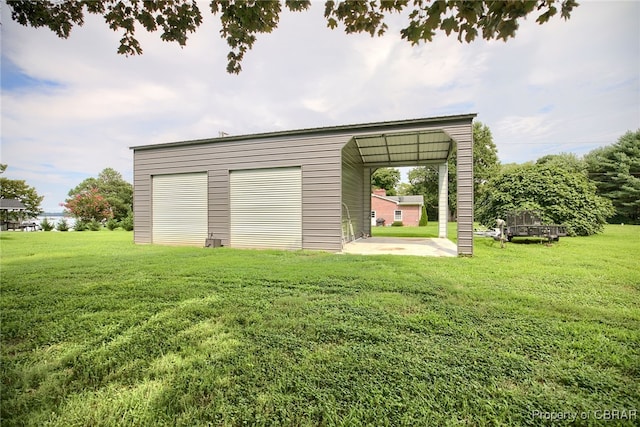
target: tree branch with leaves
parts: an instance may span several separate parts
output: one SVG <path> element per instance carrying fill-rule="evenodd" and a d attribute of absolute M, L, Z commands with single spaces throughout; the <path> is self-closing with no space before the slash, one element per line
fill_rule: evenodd
<path fill-rule="evenodd" d="M 431 42 L 438 32 L 444 32 L 447 36 L 456 35 L 459 41 L 470 43 L 480 36 L 487 40 L 499 39 L 505 41 L 515 36 L 521 20 L 532 14 L 536 15 L 536 22 L 542 25 L 558 14 L 566 20 L 578 3 L 574 0 L 453 1 L 408 0 L 373 0 L 369 1 L 326 1 L 324 11 L 327 26 L 332 29 L 342 24 L 346 33 L 368 33 L 372 36 L 383 36 L 388 28 L 386 21 L 388 14 L 407 12 L 408 23 L 400 32 L 401 37 L 414 45 L 424 42 Z M 197 2 L 190 0 L 162 0 L 154 1 L 132 0 L 103 0 L 57 1 L 7 0 L 12 19 L 22 25 L 37 28 L 46 27 L 62 38 L 68 38 L 74 26 L 83 26 L 85 14 L 102 15 L 109 28 L 122 34 L 117 52 L 126 55 L 140 55 L 144 50 L 135 36 L 139 26 L 150 32 L 160 31 L 161 40 L 186 45 L 189 34 L 194 33 L 203 22 L 202 13 Z M 227 67 L 228 73 L 240 73 L 245 53 L 253 47 L 258 34 L 271 33 L 278 25 L 283 6 L 280 1 L 234 0 L 211 0 L 209 10 L 221 20 L 220 34 L 230 48 Z M 306 11 L 312 3 L 307 0 L 286 0 L 283 7 L 293 12 Z"/>

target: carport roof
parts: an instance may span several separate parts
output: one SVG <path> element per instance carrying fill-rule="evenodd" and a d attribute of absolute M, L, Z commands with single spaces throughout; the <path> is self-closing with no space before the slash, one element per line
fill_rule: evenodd
<path fill-rule="evenodd" d="M 455 122 L 464 121 L 469 121 L 476 117 L 475 113 L 470 114 L 457 115 L 357 124 L 251 134 L 243 135 L 229 135 L 221 137 L 164 143 L 149 144 L 129 147 L 134 150 L 141 150 L 175 146 L 195 145 L 218 142 L 242 141 L 273 138 L 352 132 L 357 136 L 358 146 L 366 149 L 361 155 L 366 153 L 367 157 L 362 157 L 369 167 L 380 163 L 387 167 L 399 164 L 407 166 L 432 162 L 436 163 L 444 161 L 448 156 L 452 139 L 444 131 L 414 131 L 422 126 L 431 128 L 448 125 Z M 380 153 L 381 147 L 385 150 Z"/>
<path fill-rule="evenodd" d="M 370 167 L 405 166 L 433 163 L 441 163 L 447 160 L 452 149 L 453 141 L 449 135 L 442 131 L 415 131 L 403 133 L 388 133 L 360 136 L 354 138 L 364 165 Z"/>

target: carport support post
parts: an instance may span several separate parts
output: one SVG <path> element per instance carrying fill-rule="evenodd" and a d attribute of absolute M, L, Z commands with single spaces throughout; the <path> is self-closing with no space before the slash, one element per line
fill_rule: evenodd
<path fill-rule="evenodd" d="M 439 165 L 438 172 L 438 234 L 439 238 L 447 238 L 448 205 L 448 164 L 446 162 Z"/>

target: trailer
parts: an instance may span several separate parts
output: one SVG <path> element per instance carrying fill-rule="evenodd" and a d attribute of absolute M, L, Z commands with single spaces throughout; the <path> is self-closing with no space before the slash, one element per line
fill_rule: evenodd
<path fill-rule="evenodd" d="M 560 237 L 567 236 L 567 229 L 565 225 L 551 224 L 544 224 L 537 212 L 533 211 L 519 211 L 508 213 L 504 222 L 504 235 L 509 242 L 516 237 L 533 237 L 544 238 L 550 241 L 558 241 Z"/>

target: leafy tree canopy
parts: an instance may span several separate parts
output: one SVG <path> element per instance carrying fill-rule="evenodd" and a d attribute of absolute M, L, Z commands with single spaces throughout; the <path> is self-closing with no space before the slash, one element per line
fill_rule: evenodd
<path fill-rule="evenodd" d="M 640 223 L 640 128 L 634 132 L 627 132 L 613 145 L 593 150 L 585 156 L 585 160 L 590 178 L 596 183 L 599 194 L 611 200 L 616 210 L 616 221 Z"/>
<path fill-rule="evenodd" d="M 35 188 L 30 186 L 23 180 L 14 180 L 3 177 L 0 177 L 0 198 L 7 199 L 16 199 L 22 202 L 27 210 L 21 213 L 11 212 L 4 212 L 4 219 L 18 219 L 18 216 L 25 216 L 29 218 L 36 217 L 43 212 L 40 205 L 45 197 L 38 194 Z M 0 174 L 5 172 L 7 168 L 7 164 L 0 164 Z"/>
<path fill-rule="evenodd" d="M 563 153 L 559 154 L 547 155 L 538 159 L 536 163 L 541 165 L 546 164 L 552 166 L 557 166 L 569 171 L 578 173 L 587 174 L 587 165 L 585 161 L 573 153 Z"/>
<path fill-rule="evenodd" d="M 372 174 L 371 181 L 372 185 L 376 188 L 386 189 L 386 195 L 396 195 L 396 187 L 399 182 L 401 177 L 399 169 L 393 168 L 379 168 Z"/>
<path fill-rule="evenodd" d="M 428 217 L 433 219 L 438 218 L 437 212 L 438 200 L 438 173 L 436 168 L 424 166 L 426 167 L 418 167 L 410 169 L 408 173 L 409 184 L 412 186 L 409 194 L 423 195 L 425 207 L 427 211 Z"/>
<path fill-rule="evenodd" d="M 91 188 L 79 192 L 69 199 L 63 205 L 71 215 L 83 222 L 100 221 L 112 218 L 113 216 L 111 207 L 108 202 L 99 192 L 98 188 Z"/>
<path fill-rule="evenodd" d="M 473 154 L 474 158 L 473 162 L 474 182 L 474 198 L 478 198 L 482 192 L 486 183 L 500 171 L 500 163 L 498 156 L 497 148 L 493 140 L 493 137 L 489 127 L 478 121 L 473 123 Z M 455 159 L 452 154 L 453 162 Z"/>
<path fill-rule="evenodd" d="M 541 163 L 530 163 L 506 168 L 497 176 L 489 182 L 485 191 L 480 198 L 476 212 L 476 219 L 483 224 L 489 226 L 495 225 L 497 218 L 505 218 L 508 212 L 522 210 L 537 210 L 546 222 L 566 225 L 571 235 L 590 235 L 600 232 L 607 219 L 614 213 L 611 201 L 597 195 L 595 185 L 584 173 L 573 171 L 553 162 L 543 162 Z"/>
<path fill-rule="evenodd" d="M 566 20 L 578 3 L 574 0 L 453 1 L 407 0 L 371 0 L 367 1 L 326 1 L 324 13 L 329 28 L 336 28 L 341 22 L 347 34 L 364 32 L 374 36 L 382 36 L 388 28 L 385 22 L 386 14 L 406 12 L 408 22 L 400 32 L 401 37 L 413 45 L 431 41 L 438 31 L 456 35 L 459 41 L 471 42 L 480 36 L 484 39 L 507 39 L 514 37 L 520 21 L 531 14 L 536 15 L 536 22 L 543 24 L 558 13 Z M 128 55 L 142 54 L 142 47 L 136 37 L 136 29 L 140 26 L 150 32 L 160 31 L 161 40 L 176 42 L 181 46 L 186 45 L 188 34 L 196 31 L 203 21 L 200 9 L 194 0 L 179 0 L 148 1 L 140 0 L 102 0 L 56 1 L 8 0 L 12 19 L 22 25 L 48 28 L 61 38 L 68 38 L 74 25 L 83 25 L 85 13 L 102 15 L 109 28 L 122 34 L 117 53 Z M 270 33 L 277 27 L 283 6 L 280 1 L 234 0 L 210 0 L 209 8 L 213 14 L 219 16 L 222 27 L 220 32 L 230 48 L 227 69 L 228 73 L 239 73 L 244 55 L 255 43 L 257 34 Z M 284 7 L 295 12 L 307 10 L 312 2 L 308 0 L 285 0 Z"/>
<path fill-rule="evenodd" d="M 412 185 L 410 183 L 400 182 L 396 187 L 396 194 L 399 195 L 405 196 L 406 195 L 413 195 L 412 189 Z"/>
<path fill-rule="evenodd" d="M 99 174 L 97 178 L 91 177 L 86 179 L 76 187 L 70 190 L 68 194 L 70 198 L 65 202 L 69 203 L 78 195 L 94 190 L 107 202 L 111 209 L 113 218 L 120 220 L 126 217 L 132 209 L 133 199 L 133 188 L 131 184 L 124 180 L 120 173 L 111 168 L 106 168 Z M 93 219 L 92 215 L 89 219 Z"/>

